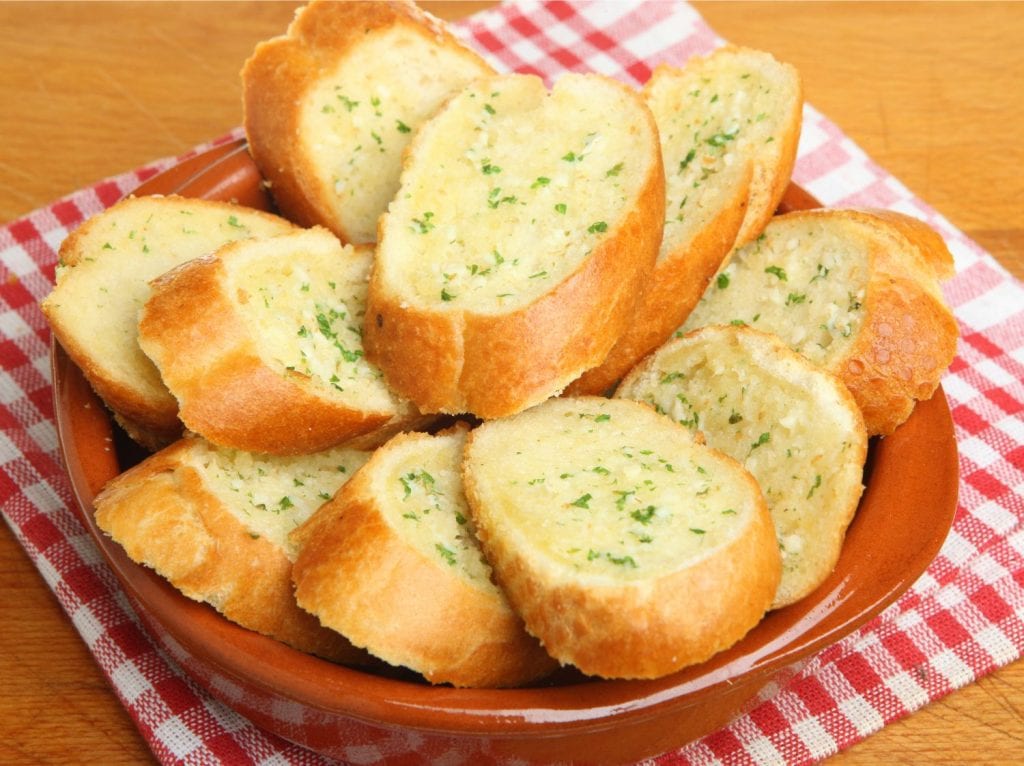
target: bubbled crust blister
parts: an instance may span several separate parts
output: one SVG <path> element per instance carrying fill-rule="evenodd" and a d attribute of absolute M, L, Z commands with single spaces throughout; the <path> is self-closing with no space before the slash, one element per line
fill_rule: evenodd
<path fill-rule="evenodd" d="M 892 432 L 909 417 L 917 401 L 927 400 L 933 395 L 956 353 L 958 325 L 939 288 L 939 281 L 952 275 L 952 257 L 944 242 L 931 228 L 914 218 L 890 211 L 852 210 L 844 214 L 878 230 L 878 238 L 871 243 L 871 257 L 874 267 L 865 302 L 866 323 L 846 359 L 836 366 L 836 371 L 850 389 L 861 408 L 870 433 L 884 435 Z"/>
<path fill-rule="evenodd" d="M 939 236 L 920 221 L 896 212 L 849 209 L 817 209 L 778 215 L 765 230 L 766 234 L 737 253 L 720 275 L 724 282 L 711 285 L 681 331 L 688 331 L 705 324 L 744 321 L 761 330 L 775 333 L 800 350 L 790 339 L 797 330 L 809 339 L 816 329 L 781 319 L 778 310 L 783 301 L 804 300 L 815 288 L 814 281 L 799 288 L 807 292 L 797 296 L 795 287 L 781 279 L 768 290 L 744 295 L 742 317 L 722 313 L 722 306 L 736 303 L 736 284 L 730 286 L 729 269 L 746 269 L 747 280 L 755 275 L 745 261 L 774 257 L 778 263 L 812 263 L 802 257 L 801 237 L 809 232 L 819 238 L 832 238 L 859 276 L 857 284 L 844 284 L 816 294 L 819 300 L 850 304 L 849 314 L 854 320 L 842 337 L 833 334 L 831 343 L 818 349 L 804 348 L 806 353 L 845 382 L 861 409 L 869 435 L 888 435 L 910 415 L 916 402 L 930 398 L 955 355 L 958 330 L 953 314 L 942 296 L 940 280 L 952 272 L 952 256 Z M 734 293 L 726 302 L 724 289 Z"/>

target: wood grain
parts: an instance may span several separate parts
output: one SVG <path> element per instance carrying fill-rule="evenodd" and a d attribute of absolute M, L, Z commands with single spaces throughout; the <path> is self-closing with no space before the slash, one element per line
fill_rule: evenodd
<path fill-rule="evenodd" d="M 731 41 L 766 49 L 800 68 L 809 101 L 833 120 L 873 158 L 982 245 L 1019 277 L 1024 277 L 1024 86 L 1024 3 L 706 3 L 696 6 L 718 33 Z M 226 133 L 240 122 L 238 70 L 256 42 L 284 31 L 297 3 L 149 3 L 1 3 L 0 19 L 0 221 L 6 222 L 79 188 Z M 87 761 L 115 765 L 153 762 L 153 757 L 69 621 L 9 530 L 0 531 L 0 589 L 6 610 L 0 624 L 0 739 L 4 764 L 63 764 Z M 1024 745 L 1024 663 L 1018 662 L 888 727 L 830 761 L 849 764 L 1021 762 Z M 490 3 L 423 3 L 448 18 L 467 14 Z"/>

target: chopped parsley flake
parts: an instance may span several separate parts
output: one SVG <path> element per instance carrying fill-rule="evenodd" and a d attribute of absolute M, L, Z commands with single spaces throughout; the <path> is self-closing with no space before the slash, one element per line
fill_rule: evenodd
<path fill-rule="evenodd" d="M 633 519 L 644 525 L 650 524 L 655 514 L 656 510 L 655 506 L 650 505 L 645 508 L 632 511 L 630 515 Z"/>
<path fill-rule="evenodd" d="M 816 474 L 814 482 L 810 490 L 807 495 L 807 499 L 811 498 L 816 490 L 821 486 L 822 481 L 822 477 L 820 474 Z"/>
<path fill-rule="evenodd" d="M 423 214 L 422 218 L 413 218 L 414 230 L 420 233 L 426 233 L 433 229 L 436 225 L 430 220 L 435 216 L 433 212 L 428 211 Z"/>
<path fill-rule="evenodd" d="M 435 548 L 444 560 L 451 566 L 455 566 L 456 562 L 456 554 L 451 550 L 442 544 L 440 543 L 435 543 Z"/>
<path fill-rule="evenodd" d="M 706 139 L 706 143 L 712 146 L 719 147 L 724 146 L 727 142 L 735 139 L 738 134 L 738 127 L 731 132 L 725 132 L 717 133 Z"/>
<path fill-rule="evenodd" d="M 679 168 L 679 173 L 685 170 L 687 166 L 691 163 L 696 156 L 696 148 L 691 148 L 684 159 L 680 161 Z"/>
<path fill-rule="evenodd" d="M 590 493 L 586 493 L 570 503 L 570 505 L 586 509 L 589 509 L 589 502 L 592 498 L 592 495 Z"/>

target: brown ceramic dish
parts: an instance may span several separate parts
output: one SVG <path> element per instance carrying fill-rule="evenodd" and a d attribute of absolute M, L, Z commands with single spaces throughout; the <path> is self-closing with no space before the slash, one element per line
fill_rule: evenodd
<path fill-rule="evenodd" d="M 186 599 L 151 571 L 133 563 L 92 522 L 92 500 L 102 484 L 140 456 L 121 437 L 76 367 L 55 344 L 52 358 L 56 417 L 62 452 L 83 520 L 143 618 L 165 649 L 210 693 L 266 729 L 324 755 L 345 758 L 348 747 L 388 740 L 390 752 L 417 751 L 427 763 L 433 754 L 454 752 L 475 763 L 517 758 L 533 761 L 626 762 L 671 750 L 721 726 L 750 705 L 763 690 L 785 680 L 818 651 L 869 621 L 900 595 L 924 572 L 945 539 L 957 507 L 958 463 L 951 418 L 943 391 L 918 406 L 908 422 L 892 435 L 872 445 L 866 472 L 867 488 L 834 574 L 814 593 L 799 603 L 769 614 L 744 640 L 706 663 L 654 681 L 596 681 L 566 672 L 543 686 L 511 690 L 470 690 L 431 686 L 407 677 L 390 677 L 333 665 L 227 622 L 210 608 Z M 147 181 L 136 193 L 176 193 L 237 201 L 264 208 L 269 204 L 242 142 L 220 146 Z M 795 186 L 787 196 L 785 208 L 807 208 L 816 203 Z M 417 744 L 394 748 L 404 733 Z"/>

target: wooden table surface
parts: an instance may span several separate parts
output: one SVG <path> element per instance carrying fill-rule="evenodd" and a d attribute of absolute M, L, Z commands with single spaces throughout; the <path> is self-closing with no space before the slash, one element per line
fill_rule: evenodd
<path fill-rule="evenodd" d="M 807 100 L 832 119 L 869 154 L 1022 278 L 1024 271 L 1024 4 L 1010 3 L 797 3 L 699 3 L 695 4 L 714 29 L 733 42 L 764 49 L 797 66 L 804 78 Z M 296 3 L 204 3 L 0 3 L 0 222 L 6 222 L 99 179 L 187 149 L 230 130 L 240 122 L 238 70 L 256 42 L 284 31 Z M 147 763 L 154 759 L 68 620 L 7 527 L 0 531 L 0 590 L 5 612 L 0 624 L 0 761 L 6 764 Z M 1024 662 L 1020 661 L 894 724 L 830 761 L 839 763 L 1011 763 L 1024 761 Z M 451 18 L 471 12 L 489 3 L 423 3 L 440 15 Z"/>

